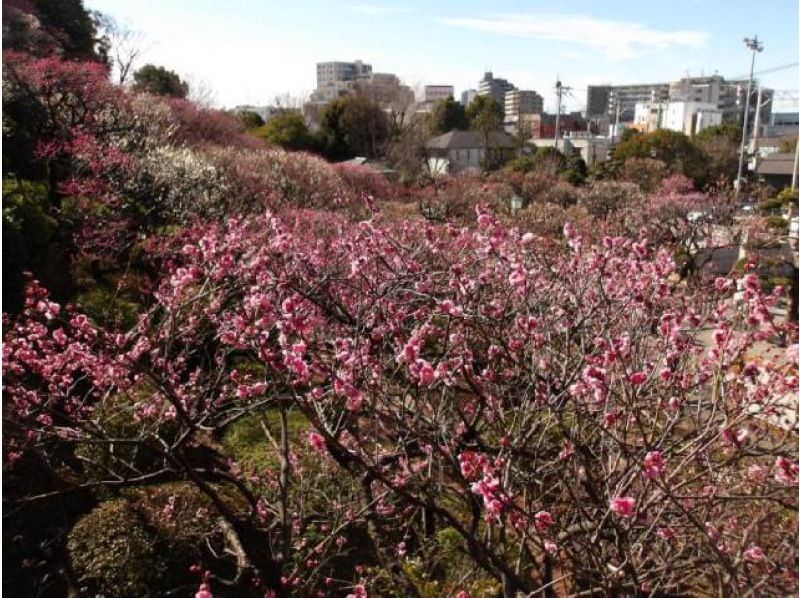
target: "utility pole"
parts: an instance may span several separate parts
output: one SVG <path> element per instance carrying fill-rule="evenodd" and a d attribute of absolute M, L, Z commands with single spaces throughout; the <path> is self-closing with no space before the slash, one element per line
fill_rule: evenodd
<path fill-rule="evenodd" d="M 763 88 L 759 85 L 757 96 L 757 104 L 755 113 L 753 130 L 754 146 L 754 151 L 758 151 L 759 148 L 758 143 L 758 139 L 760 135 L 762 107 L 763 108 L 773 100 L 769 97 L 762 101 L 762 95 Z"/>
<path fill-rule="evenodd" d="M 750 98 L 752 87 L 755 57 L 757 52 L 763 51 L 763 44 L 758 40 L 757 35 L 752 38 L 744 38 L 745 45 L 752 51 L 751 66 L 746 95 L 746 101 L 743 122 L 743 127 L 737 177 L 736 182 L 735 193 L 738 197 L 742 184 L 742 175 L 744 163 L 745 148 L 747 141 L 747 135 L 749 115 Z"/>
<path fill-rule="evenodd" d="M 660 95 L 658 101 L 657 121 L 656 126 L 656 130 L 660 129 L 661 128 L 662 118 L 662 101 L 660 97 Z"/>
<path fill-rule="evenodd" d="M 799 154 L 800 146 L 800 142 L 796 142 L 795 155 L 793 167 L 793 172 L 791 185 L 791 189 L 793 190 L 797 189 L 798 169 L 798 163 L 800 160 L 800 152 Z"/>
<path fill-rule="evenodd" d="M 616 104 L 615 113 L 615 120 L 611 140 L 612 147 L 615 143 L 615 138 L 617 134 L 619 125 L 620 109 L 620 104 L 618 95 L 615 99 L 615 106 Z"/>
<path fill-rule="evenodd" d="M 762 87 L 759 85 L 757 90 L 756 107 L 754 118 L 753 129 L 753 136 L 756 141 L 759 135 L 760 124 L 760 119 L 762 104 Z"/>
<path fill-rule="evenodd" d="M 562 85 L 560 80 L 557 80 L 555 86 L 557 97 L 557 108 L 555 124 L 554 141 L 554 146 L 557 151 L 558 149 L 559 132 L 560 122 L 561 105 L 562 97 Z"/>

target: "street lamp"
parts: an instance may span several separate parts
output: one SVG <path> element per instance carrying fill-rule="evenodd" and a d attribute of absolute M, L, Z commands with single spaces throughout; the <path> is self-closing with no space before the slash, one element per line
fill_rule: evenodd
<path fill-rule="evenodd" d="M 756 52 L 761 52 L 763 49 L 763 44 L 758 40 L 757 35 L 752 38 L 744 38 L 743 42 L 752 52 L 751 65 L 746 97 L 746 103 L 743 122 L 743 127 L 738 168 L 735 191 L 737 197 L 741 188 L 745 149 L 749 116 L 750 97 L 751 93 Z"/>

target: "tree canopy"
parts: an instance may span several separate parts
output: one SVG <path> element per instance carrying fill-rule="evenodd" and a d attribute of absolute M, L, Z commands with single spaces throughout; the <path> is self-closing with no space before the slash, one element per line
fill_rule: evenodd
<path fill-rule="evenodd" d="M 460 102 L 456 102 L 452 96 L 437 102 L 434 106 L 429 118 L 431 133 L 435 135 L 446 133 L 455 129 L 462 130 L 469 128 L 469 123 L 464 106 Z"/>
<path fill-rule="evenodd" d="M 506 171 L 524 173 L 535 172 L 552 177 L 558 177 L 572 184 L 579 184 L 584 181 L 587 173 L 586 164 L 579 154 L 572 152 L 566 154 L 552 147 L 538 147 L 531 154 L 517 158 L 509 162 L 505 167 Z"/>
<path fill-rule="evenodd" d="M 358 95 L 336 99 L 327 106 L 323 114 L 319 135 L 324 154 L 334 160 L 346 159 L 356 156 L 375 158 L 381 156 L 390 133 L 388 117 L 379 104 L 367 97 Z"/>
<path fill-rule="evenodd" d="M 466 113 L 469 123 L 470 128 L 481 132 L 486 137 L 488 137 L 488 133 L 498 129 L 502 126 L 504 115 L 504 108 L 490 96 L 486 95 L 478 95 L 472 101 L 466 109 Z"/>
<path fill-rule="evenodd" d="M 705 183 L 708 177 L 708 170 L 703 152 L 687 136 L 682 133 L 666 129 L 660 129 L 653 132 L 641 134 L 634 134 L 620 142 L 614 150 L 613 159 L 621 164 L 631 157 L 656 159 L 665 163 L 670 172 L 679 173 L 694 179 L 699 184 Z"/>
<path fill-rule="evenodd" d="M 306 124 L 304 117 L 299 111 L 287 110 L 278 113 L 271 117 L 267 123 L 254 130 L 253 134 L 263 139 L 268 143 L 290 150 L 311 150 L 316 147 L 316 143 Z"/>
<path fill-rule="evenodd" d="M 737 143 L 741 141 L 742 129 L 739 123 L 734 121 L 728 121 L 718 125 L 714 125 L 703 129 L 695 135 L 694 140 L 707 140 L 723 138 Z"/>
<path fill-rule="evenodd" d="M 246 129 L 254 129 L 262 126 L 265 124 L 264 119 L 257 113 L 249 110 L 245 110 L 238 113 L 237 115 L 239 119 L 242 123 Z"/>
<path fill-rule="evenodd" d="M 3 3 L 3 48 L 20 50 L 39 55 L 56 54 L 66 59 L 98 61 L 107 63 L 108 40 L 98 34 L 98 21 L 102 15 L 86 9 L 82 0 L 32 0 Z"/>
<path fill-rule="evenodd" d="M 146 64 L 136 71 L 133 76 L 134 80 L 134 88 L 138 91 L 149 93 L 154 95 L 184 98 L 188 95 L 189 89 L 188 84 L 181 79 L 178 74 L 162 66 L 158 66 L 151 64 Z"/>

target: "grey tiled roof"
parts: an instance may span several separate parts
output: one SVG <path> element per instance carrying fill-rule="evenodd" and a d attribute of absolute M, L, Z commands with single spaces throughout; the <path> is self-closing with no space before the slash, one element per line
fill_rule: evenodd
<path fill-rule="evenodd" d="M 454 130 L 442 135 L 429 139 L 426 143 L 427 149 L 459 149 L 484 148 L 484 139 L 482 133 L 475 131 L 466 131 Z M 505 148 L 512 149 L 518 147 L 515 140 L 510 134 L 500 131 L 489 133 L 489 146 L 493 148 Z"/>
<path fill-rule="evenodd" d="M 759 163 L 756 169 L 757 173 L 763 175 L 792 175 L 793 171 L 795 155 L 794 153 L 786 153 L 780 152 L 770 154 L 764 157 Z"/>

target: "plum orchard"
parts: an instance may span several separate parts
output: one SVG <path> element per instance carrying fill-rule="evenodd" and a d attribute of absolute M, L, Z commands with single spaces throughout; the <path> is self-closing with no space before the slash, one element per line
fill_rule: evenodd
<path fill-rule="evenodd" d="M 472 566 L 460 578 L 464 597 L 477 577 L 495 580 L 506 596 L 535 591 L 614 595 L 784 595 L 797 592 L 797 436 L 770 427 L 764 419 L 787 393 L 797 393 L 797 371 L 783 360 L 753 362 L 746 357 L 755 342 L 788 330 L 769 313 L 779 294 L 764 295 L 754 275 L 744 276 L 744 298 L 734 302 L 735 280 L 720 279 L 703 291 L 677 284 L 670 252 L 633 239 L 607 237 L 591 245 L 568 223 L 562 240 L 542 238 L 504 226 L 479 208 L 476 229 L 414 222 L 382 223 L 379 217 L 353 224 L 329 212 L 294 210 L 184 227 L 149 247 L 163 274 L 150 307 L 131 330 L 103 329 L 69 306 L 60 307 L 35 283 L 28 286 L 24 313 L 6 323 L 4 350 L 5 452 L 15 466 L 35 458 L 79 486 L 123 487 L 183 480 L 210 499 L 228 550 L 204 565 L 203 596 L 232 584 L 256 586 L 269 595 L 349 591 L 360 597 L 379 581 L 357 563 L 343 576 L 333 565 L 353 550 L 351 531 L 365 529 L 390 586 L 416 594 L 408 569 L 431 537 L 446 529 Z M 259 417 L 272 461 L 260 468 L 243 467 L 224 454 L 217 440 L 234 421 Z M 699 330 L 714 329 L 709 347 L 696 342 Z M 235 576 L 218 574 L 223 561 L 234 564 Z M 303 426 L 289 425 L 300 414 Z"/>

